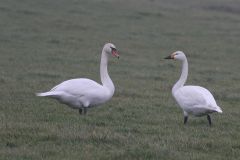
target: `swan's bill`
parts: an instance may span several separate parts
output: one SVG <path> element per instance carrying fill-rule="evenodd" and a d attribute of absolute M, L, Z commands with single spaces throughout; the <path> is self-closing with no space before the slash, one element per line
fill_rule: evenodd
<path fill-rule="evenodd" d="M 116 49 L 111 47 L 112 51 L 113 54 L 118 58 L 119 58 L 119 54 L 118 56 Z"/>
<path fill-rule="evenodd" d="M 175 59 L 171 57 L 173 56 L 169 56 L 164 58 L 165 59 Z"/>
<path fill-rule="evenodd" d="M 174 59 L 174 58 L 176 54 L 171 54 L 173 55 L 163 58 L 166 59 Z"/>

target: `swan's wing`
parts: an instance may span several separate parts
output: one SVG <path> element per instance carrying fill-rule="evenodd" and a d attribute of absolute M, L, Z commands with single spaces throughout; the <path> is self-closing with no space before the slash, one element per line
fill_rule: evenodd
<path fill-rule="evenodd" d="M 209 110 L 217 110 L 218 107 L 215 100 L 210 92 L 206 89 L 202 87 L 198 86 L 185 86 L 176 91 L 176 92 L 174 95 L 175 98 L 181 107 L 185 110 L 190 112 L 194 111 L 192 110 L 198 108 Z"/>
<path fill-rule="evenodd" d="M 205 100 L 208 105 L 213 106 L 217 106 L 216 102 L 212 94 L 206 89 L 202 87 L 198 86 L 194 86 L 194 88 L 198 94 L 202 96 Z"/>
<path fill-rule="evenodd" d="M 60 102 L 66 104 L 71 107 L 74 108 L 81 108 L 82 106 L 89 107 L 94 107 L 102 104 L 109 100 L 112 96 L 114 94 L 110 94 L 106 88 L 99 84 L 89 79 L 79 78 L 81 79 L 73 79 L 65 81 L 51 89 L 49 92 L 42 93 L 38 93 L 35 95 L 40 96 L 44 96 L 57 99 Z"/>
<path fill-rule="evenodd" d="M 206 107 L 215 111 L 222 113 L 222 110 L 221 109 L 217 104 L 212 94 L 206 89 L 202 87 L 198 86 L 194 86 L 198 93 L 201 94 L 204 99 L 205 99 L 206 103 Z"/>
<path fill-rule="evenodd" d="M 204 98 L 203 99 L 202 95 L 197 92 L 194 88 L 194 86 L 185 86 L 179 89 L 174 93 L 174 97 L 182 108 L 190 107 L 201 104 L 203 105 L 207 103 L 206 102 Z"/>
<path fill-rule="evenodd" d="M 78 78 L 80 79 L 73 79 L 65 81 L 51 89 L 49 92 L 54 92 L 58 91 L 65 92 L 71 95 L 76 95 L 80 96 L 85 94 L 85 93 L 90 91 L 92 90 L 96 90 L 103 87 L 103 86 L 92 80 L 83 78 Z"/>

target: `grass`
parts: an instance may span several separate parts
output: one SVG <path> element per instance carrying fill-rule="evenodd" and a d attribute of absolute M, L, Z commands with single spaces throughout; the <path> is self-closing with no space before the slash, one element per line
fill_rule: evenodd
<path fill-rule="evenodd" d="M 240 15 L 238 10 L 240 4 L 237 0 L 197 1 L 184 0 L 180 2 L 172 1 L 145 0 L 117 1 L 104 0 L 98 1 L 59 1 L 1 0 L 0 5 L 0 46 L 1 50 L 0 69 L 0 159 L 125 159 L 238 159 L 240 155 L 240 128 L 239 117 L 240 87 L 239 62 L 238 58 L 240 49 L 239 28 Z M 104 44 L 109 42 L 113 43 L 117 48 L 120 58 L 109 56 L 108 72 L 115 85 L 116 90 L 112 99 L 104 105 L 88 110 L 88 116 L 79 116 L 78 112 L 52 99 L 36 97 L 34 93 L 47 91 L 63 81 L 74 78 L 87 78 L 92 79 L 100 83 L 99 70 L 101 51 Z M 183 126 L 183 112 L 171 95 L 172 87 L 180 77 L 181 71 L 181 63 L 177 61 L 167 61 L 162 59 L 178 50 L 182 50 L 186 54 L 189 64 L 189 76 L 186 84 L 202 86 L 210 90 L 223 111 L 222 115 L 217 113 L 212 114 L 212 127 L 208 127 L 207 117 L 198 118 L 190 115 L 187 124 Z"/>

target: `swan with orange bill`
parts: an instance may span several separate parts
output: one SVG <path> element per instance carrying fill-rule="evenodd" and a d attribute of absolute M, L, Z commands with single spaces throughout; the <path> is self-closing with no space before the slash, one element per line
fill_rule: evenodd
<path fill-rule="evenodd" d="M 82 109 L 84 109 L 84 114 L 85 116 L 87 112 L 87 108 L 95 107 L 105 103 L 112 98 L 113 94 L 114 94 L 115 88 L 113 83 L 108 74 L 107 68 L 108 60 L 108 56 L 111 52 L 113 54 L 118 58 L 120 57 L 117 53 L 116 48 L 113 44 L 109 43 L 108 43 L 104 45 L 102 52 L 100 68 L 100 73 L 102 84 L 102 85 L 92 80 L 84 78 L 73 79 L 65 81 L 51 89 L 50 91 L 42 93 L 38 93 L 35 95 L 46 97 L 53 98 L 57 100 L 61 103 L 65 104 L 70 107 L 74 109 L 79 109 L 79 114 L 82 115 Z"/>

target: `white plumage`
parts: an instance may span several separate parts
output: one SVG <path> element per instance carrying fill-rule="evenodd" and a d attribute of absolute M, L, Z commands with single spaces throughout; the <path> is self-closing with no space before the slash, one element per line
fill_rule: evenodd
<path fill-rule="evenodd" d="M 100 69 L 101 80 L 103 85 L 101 85 L 94 81 L 86 78 L 73 79 L 65 81 L 51 89 L 49 92 L 42 93 L 38 93 L 35 95 L 39 96 L 43 96 L 52 98 L 56 99 L 61 103 L 65 104 L 74 109 L 79 109 L 80 116 L 82 113 L 82 108 L 84 108 L 84 116 L 85 114 L 86 116 L 87 108 L 95 107 L 107 102 L 107 101 L 111 99 L 113 95 L 115 90 L 114 85 L 109 76 L 107 71 L 108 55 L 109 53 L 113 53 L 115 56 L 119 58 L 119 55 L 117 54 L 116 49 L 114 45 L 110 43 L 107 43 L 103 48 L 102 53 Z"/>
<path fill-rule="evenodd" d="M 221 108 L 217 105 L 215 100 L 212 94 L 206 89 L 202 87 L 198 86 L 183 86 L 187 79 L 188 73 L 188 64 L 187 59 L 184 53 L 180 51 L 178 51 L 169 56 L 164 59 L 176 59 L 182 61 L 183 66 L 182 73 L 182 74 L 179 80 L 174 86 L 172 90 L 173 97 L 174 97 L 182 109 L 183 109 L 185 118 L 184 119 L 184 124 L 186 123 L 188 118 L 188 114 L 192 114 L 195 116 L 200 117 L 206 115 L 209 122 L 210 127 L 211 126 L 211 122 L 210 113 L 217 112 L 222 113 L 222 112 Z"/>

